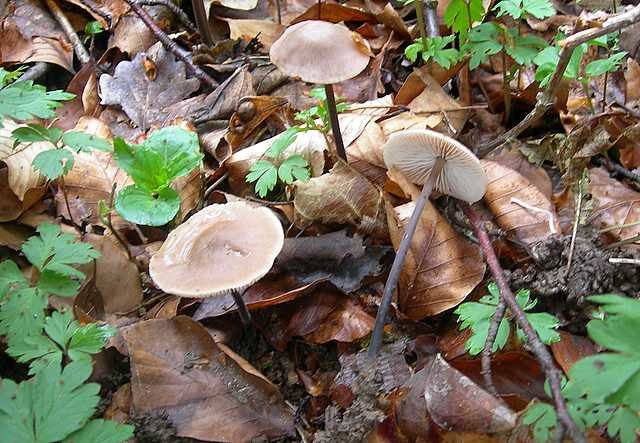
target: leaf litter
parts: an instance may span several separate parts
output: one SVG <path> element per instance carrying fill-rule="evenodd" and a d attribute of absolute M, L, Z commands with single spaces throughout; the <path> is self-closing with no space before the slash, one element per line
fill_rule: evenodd
<path fill-rule="evenodd" d="M 170 2 L 13 0 L 3 5 L 0 85 L 0 332 L 4 344 L 0 367 L 0 420 L 10 442 L 167 441 L 379 441 L 551 441 L 559 431 L 577 441 L 635 441 L 640 432 L 636 392 L 640 363 L 637 354 L 640 222 L 639 71 L 636 32 L 640 6 L 583 2 L 450 0 L 434 7 L 421 1 L 321 3 L 307 0 Z M 214 208 L 240 205 L 267 212 L 284 239 L 261 278 L 197 298 L 163 292 L 149 263 L 182 225 Z M 433 131 L 463 142 L 480 161 L 488 184 L 483 199 L 469 206 L 436 192 L 425 202 L 386 318 L 376 318 L 393 259 L 421 197 L 420 189 L 386 164 L 389 138 L 406 130 Z M 253 254 L 261 219 L 249 217 L 238 228 L 228 219 L 201 228 L 226 235 L 206 235 L 182 248 L 164 265 L 203 269 L 196 281 L 235 281 L 231 266 L 209 273 L 221 256 L 243 259 Z M 288 28 L 302 24 L 312 29 L 338 29 L 346 47 L 320 35 L 304 37 L 317 53 L 334 54 L 349 49 L 362 66 L 334 85 L 310 84 L 281 70 L 300 53 L 269 55 Z M 336 73 L 338 67 L 304 54 L 302 72 Z M 382 322 L 382 350 L 373 354 L 376 324 Z M 509 305 L 499 277 L 503 276 L 517 305 Z"/>

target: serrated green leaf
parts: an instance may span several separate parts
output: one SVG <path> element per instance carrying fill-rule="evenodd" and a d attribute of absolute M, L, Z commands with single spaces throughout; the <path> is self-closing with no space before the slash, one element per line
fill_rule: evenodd
<path fill-rule="evenodd" d="M 560 324 L 557 318 L 550 314 L 546 313 L 527 313 L 525 316 L 543 343 L 549 345 L 560 341 L 560 335 L 556 329 L 558 328 Z M 524 340 L 524 336 L 523 333 L 520 337 L 522 342 Z"/>
<path fill-rule="evenodd" d="M 497 300 L 493 294 L 482 298 L 479 302 L 467 302 L 460 304 L 453 313 L 459 316 L 457 321 L 461 323 L 460 330 L 471 328 L 472 334 L 464 345 L 470 355 L 476 355 L 482 352 L 484 348 L 491 320 L 496 310 Z M 496 338 L 491 352 L 495 352 L 504 347 L 508 339 L 510 332 L 509 322 L 504 318 L 498 327 Z"/>
<path fill-rule="evenodd" d="M 54 180 L 65 175 L 73 168 L 74 160 L 73 153 L 66 149 L 62 148 L 63 149 L 53 149 L 40 152 L 34 158 L 32 162 L 32 167 L 50 180 Z"/>
<path fill-rule="evenodd" d="M 62 130 L 55 127 L 48 128 L 38 124 L 28 124 L 28 125 L 19 127 L 12 131 L 12 135 L 18 142 L 27 143 L 46 141 L 56 145 L 62 136 Z"/>
<path fill-rule="evenodd" d="M 153 226 L 162 226 L 170 222 L 176 215 L 180 208 L 180 198 L 178 193 L 173 189 L 169 187 L 161 188 L 155 193 L 151 192 L 147 189 L 137 185 L 128 186 L 120 191 L 117 196 L 115 203 L 115 209 L 122 217 L 131 222 L 142 225 Z"/>
<path fill-rule="evenodd" d="M 93 20 L 95 21 L 90 21 L 86 24 L 84 29 L 84 33 L 88 35 L 95 35 L 100 33 L 104 31 L 104 29 L 101 24 L 100 22 Z"/>
<path fill-rule="evenodd" d="M 32 81 L 17 81 L 0 88 L 0 124 L 4 115 L 19 121 L 31 120 L 35 117 L 46 119 L 54 118 L 55 114 L 54 109 L 63 106 L 61 102 L 73 99 L 76 95 L 57 90 L 47 92 L 45 87 L 38 85 L 34 85 Z"/>
<path fill-rule="evenodd" d="M 613 72 L 619 69 L 623 59 L 626 55 L 626 52 L 620 52 L 613 54 L 607 58 L 593 61 L 587 64 L 585 68 L 585 75 L 588 77 L 596 77 L 604 74 L 608 72 Z"/>
<path fill-rule="evenodd" d="M 529 405 L 522 415 L 522 422 L 526 425 L 532 425 L 533 429 L 532 429 L 535 441 L 539 443 L 545 443 L 551 441 L 551 430 L 557 425 L 557 416 L 554 407 L 546 403 L 536 402 Z"/>
<path fill-rule="evenodd" d="M 48 299 L 35 288 L 28 287 L 15 290 L 8 294 L 0 306 L 0 335 L 7 335 L 10 345 L 17 345 L 17 341 L 23 340 L 25 337 L 38 335 L 42 330 L 45 318 L 44 311 L 48 304 Z"/>
<path fill-rule="evenodd" d="M 293 183 L 294 179 L 298 179 L 304 181 L 308 180 L 311 177 L 308 169 L 308 163 L 305 158 L 300 155 L 292 155 L 283 161 L 278 168 L 278 176 L 284 183 L 289 184 Z"/>
<path fill-rule="evenodd" d="M 468 31 L 475 22 L 482 20 L 485 13 L 484 7 L 481 0 L 469 0 L 468 2 L 465 0 L 451 0 L 447 6 L 444 16 L 444 21 L 455 33 L 459 34 L 461 41 L 465 43 Z"/>
<path fill-rule="evenodd" d="M 424 50 L 424 46 L 420 38 L 413 43 L 406 47 L 404 53 L 406 58 L 413 63 L 417 60 L 419 54 Z"/>
<path fill-rule="evenodd" d="M 28 67 L 25 65 L 17 68 L 12 71 L 8 71 L 3 68 L 0 68 L 0 87 L 3 87 L 19 79 L 19 78 L 24 72 Z"/>
<path fill-rule="evenodd" d="M 44 293 L 64 297 L 71 297 L 76 295 L 80 287 L 80 282 L 72 279 L 68 276 L 51 270 L 48 270 L 41 273 L 36 286 L 38 289 Z"/>
<path fill-rule="evenodd" d="M 553 16 L 555 13 L 555 9 L 549 0 L 501 0 L 494 8 L 497 12 L 497 16 L 500 17 L 506 14 L 517 20 L 523 18 L 528 14 L 540 20 Z"/>
<path fill-rule="evenodd" d="M 63 144 L 76 152 L 91 152 L 93 149 L 101 151 L 111 151 L 112 146 L 106 139 L 80 131 L 70 131 L 65 133 L 62 137 Z"/>
<path fill-rule="evenodd" d="M 68 436 L 62 443 L 121 443 L 133 437 L 134 426 L 121 424 L 110 420 L 94 419 L 81 429 Z"/>
<path fill-rule="evenodd" d="M 274 189 L 277 183 L 278 173 L 278 169 L 272 162 L 265 160 L 257 160 L 252 166 L 245 180 L 250 183 L 255 182 L 255 190 L 260 197 L 264 198 L 268 193 Z"/>
<path fill-rule="evenodd" d="M 297 137 L 298 133 L 302 131 L 302 128 L 295 126 L 293 126 L 282 132 L 266 151 L 265 154 L 268 157 L 275 159 L 279 157 L 282 153 L 285 150 L 294 142 Z"/>
<path fill-rule="evenodd" d="M 608 423 L 607 430 L 607 434 L 613 439 L 619 434 L 621 443 L 636 443 L 640 432 L 640 417 L 637 412 L 625 407 L 619 407 L 612 415 Z"/>
<path fill-rule="evenodd" d="M 540 50 L 548 46 L 548 43 L 542 38 L 532 35 L 520 36 L 517 29 L 510 29 L 509 32 L 511 35 L 510 44 L 505 47 L 507 54 L 512 57 L 517 64 L 525 66 L 530 66 Z"/>
<path fill-rule="evenodd" d="M 470 69 L 475 69 L 482 63 L 488 60 L 489 56 L 499 53 L 503 49 L 503 45 L 499 40 L 501 29 L 496 23 L 490 22 L 474 27 L 469 33 L 468 40 L 463 49 L 471 55 L 470 64 Z"/>
<path fill-rule="evenodd" d="M 0 262 L 0 303 L 10 291 L 28 286 L 27 280 L 25 279 L 17 265 L 12 260 L 7 260 Z"/>
<path fill-rule="evenodd" d="M 640 303 L 635 299 L 629 297 L 611 294 L 604 294 L 606 295 L 591 296 L 586 299 L 591 302 L 603 305 L 601 308 L 604 312 L 611 314 L 618 314 L 633 318 L 640 319 Z"/>

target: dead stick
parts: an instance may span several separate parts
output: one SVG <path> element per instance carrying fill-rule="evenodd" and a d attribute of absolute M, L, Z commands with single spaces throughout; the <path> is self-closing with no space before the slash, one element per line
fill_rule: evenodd
<path fill-rule="evenodd" d="M 83 65 L 88 63 L 91 58 L 88 52 L 66 16 L 54 0 L 45 0 L 46 5 L 55 19 L 58 23 L 69 40 L 70 41 L 79 60 Z"/>
<path fill-rule="evenodd" d="M 553 359 L 546 346 L 541 340 L 527 319 L 523 310 L 517 302 L 506 280 L 504 272 L 494 251 L 490 239 L 481 219 L 473 208 L 468 203 L 460 202 L 460 206 L 472 225 L 487 263 L 499 289 L 501 298 L 514 316 L 517 324 L 526 336 L 533 353 L 543 368 L 549 383 L 559 420 L 558 425 L 560 436 L 563 428 L 567 430 L 575 443 L 587 443 L 585 436 L 579 430 L 569 414 L 565 400 L 561 392 L 561 373 L 554 363 Z"/>
<path fill-rule="evenodd" d="M 202 40 L 207 46 L 211 48 L 214 46 L 215 42 L 210 30 L 209 25 L 208 19 L 205 7 L 203 0 L 192 0 L 192 6 L 197 26 Z"/>
<path fill-rule="evenodd" d="M 486 388 L 493 394 L 497 396 L 498 393 L 493 382 L 491 370 L 491 359 L 493 348 L 501 322 L 504 317 L 506 310 L 506 305 L 503 299 L 500 298 L 495 312 L 491 319 L 489 326 L 485 343 L 481 356 L 481 373 L 483 376 Z"/>
<path fill-rule="evenodd" d="M 142 6 L 163 6 L 170 10 L 179 20 L 188 31 L 193 32 L 198 32 L 197 28 L 191 21 L 186 13 L 176 4 L 171 0 L 136 0 L 136 4 L 137 3 Z"/>
<path fill-rule="evenodd" d="M 184 62 L 191 72 L 200 80 L 215 89 L 219 84 L 210 76 L 200 68 L 194 64 L 188 52 L 180 47 L 157 25 L 149 14 L 139 5 L 132 0 L 126 0 L 133 10 L 164 46 L 169 51 L 175 55 L 179 59 Z"/>
<path fill-rule="evenodd" d="M 544 92 L 538 94 L 536 105 L 532 111 L 518 124 L 489 143 L 479 146 L 478 150 L 485 154 L 509 140 L 514 139 L 545 115 L 553 106 L 555 93 L 563 78 L 574 48 L 596 38 L 627 27 L 640 20 L 640 5 L 639 5 L 624 13 L 611 17 L 603 23 L 601 27 L 592 28 L 578 32 L 563 40 L 559 43 L 562 48 L 554 73 Z"/>
<path fill-rule="evenodd" d="M 439 28 L 437 14 L 437 8 L 438 4 L 437 0 L 426 0 L 424 9 L 427 32 L 428 36 L 432 38 L 439 36 Z"/>

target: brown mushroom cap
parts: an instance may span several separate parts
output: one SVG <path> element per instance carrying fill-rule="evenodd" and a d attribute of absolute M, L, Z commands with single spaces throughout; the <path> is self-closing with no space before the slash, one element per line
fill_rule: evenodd
<path fill-rule="evenodd" d="M 293 77 L 298 77 L 307 83 L 324 84 L 332 84 L 353 78 L 365 69 L 369 62 L 370 54 L 369 46 L 363 38 L 343 26 L 323 21 L 307 20 L 290 26 L 272 46 L 270 50 L 271 61 L 286 74 Z"/>
<path fill-rule="evenodd" d="M 442 157 L 445 162 L 443 169 L 435 184 L 435 189 L 443 193 L 471 203 L 475 202 L 481 199 L 485 193 L 487 185 L 487 179 L 483 169 L 477 157 L 467 148 L 455 139 L 431 130 L 406 130 L 392 134 L 384 147 L 384 161 L 388 168 L 395 167 L 415 184 L 423 185 L 427 180 L 438 157 Z"/>
<path fill-rule="evenodd" d="M 262 207 L 255 207 L 243 202 L 233 202 L 225 204 L 213 204 L 196 213 L 187 221 L 171 232 L 158 252 L 150 259 L 149 272 L 155 284 L 165 292 L 186 297 L 206 297 L 224 294 L 234 290 L 243 290 L 264 276 L 271 268 L 284 243 L 284 234 L 277 216 L 269 209 Z"/>

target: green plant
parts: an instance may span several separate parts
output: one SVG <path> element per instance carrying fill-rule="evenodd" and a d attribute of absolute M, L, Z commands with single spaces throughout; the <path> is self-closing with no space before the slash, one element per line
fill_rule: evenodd
<path fill-rule="evenodd" d="M 518 20 L 525 19 L 528 15 L 540 20 L 553 16 L 556 12 L 552 3 L 548 0 L 500 0 L 493 9 L 497 12 L 497 17 L 501 17 L 505 15 L 510 15 L 513 19 Z"/>
<path fill-rule="evenodd" d="M 447 6 L 444 16 L 444 23 L 448 26 L 459 36 L 460 42 L 465 43 L 468 32 L 472 27 L 475 22 L 479 22 L 484 18 L 485 12 L 482 0 L 451 0 Z"/>
<path fill-rule="evenodd" d="M 296 113 L 295 118 L 298 124 L 289 128 L 282 133 L 265 152 L 264 157 L 256 161 L 251 167 L 245 179 L 249 183 L 255 183 L 255 192 L 262 198 L 275 189 L 279 182 L 289 185 L 296 180 L 306 181 L 310 178 L 309 165 L 305 158 L 297 154 L 288 156 L 283 158 L 283 153 L 296 139 L 300 132 L 312 130 L 318 130 L 326 134 L 331 127 L 329 121 L 329 113 L 326 101 L 325 89 L 321 88 L 315 88 L 310 91 L 310 96 L 319 99 L 319 104 L 301 112 Z M 345 103 L 337 103 L 337 112 L 344 112 L 349 106 Z"/>
<path fill-rule="evenodd" d="M 3 431 L 3 441 L 26 443 L 44 443 L 61 441 L 67 443 L 103 441 L 117 443 L 132 437 L 133 427 L 99 419 L 91 419 L 99 401 L 99 385 L 86 382 L 92 372 L 91 355 L 101 351 L 107 338 L 115 333 L 112 328 L 93 324 L 80 326 L 69 312 L 56 312 L 46 315 L 49 295 L 75 296 L 85 275 L 73 266 L 88 263 L 99 255 L 91 245 L 76 242 L 73 236 L 62 233 L 58 225 L 44 224 L 38 227 L 39 236 L 30 237 L 23 245 L 21 250 L 37 271 L 38 278 L 29 283 L 14 261 L 7 260 L 0 263 L 0 335 L 7 336 L 7 353 L 23 363 L 29 363 L 31 379 L 18 384 L 8 378 L 0 382 L 0 426 Z"/>
<path fill-rule="evenodd" d="M 195 133 L 176 126 L 169 126 L 153 132 L 141 145 L 130 146 L 121 138 L 114 139 L 114 151 L 117 164 L 133 179 L 134 184 L 126 187 L 118 193 L 115 203 L 115 208 L 120 215 L 131 222 L 144 225 L 155 226 L 165 225 L 173 219 L 180 209 L 180 195 L 170 186 L 176 178 L 187 175 L 202 164 L 203 155 L 200 151 L 198 139 Z"/>
<path fill-rule="evenodd" d="M 618 436 L 622 443 L 634 443 L 640 430 L 640 350 L 640 300 L 616 295 L 589 296 L 589 301 L 600 305 L 601 312 L 587 324 L 588 335 L 597 344 L 608 351 L 583 358 L 574 364 L 569 371 L 568 380 L 561 391 L 567 400 L 570 414 L 580 427 L 606 427 L 607 433 L 612 439 Z M 534 437 L 540 442 L 547 441 L 557 422 L 556 412 L 550 404 L 536 402 L 529 406 L 523 416 L 523 423 L 533 426 Z"/>
<path fill-rule="evenodd" d="M 22 73 L 21 69 L 10 72 L 0 67 L 0 127 L 2 127 L 2 121 L 3 117 L 7 117 L 22 121 L 29 120 L 35 118 L 50 119 L 55 117 L 54 110 L 63 104 L 60 102 L 73 99 L 76 95 L 57 90 L 48 92 L 44 86 L 34 85 L 32 81 L 16 81 Z"/>
<path fill-rule="evenodd" d="M 460 56 L 459 52 L 454 48 L 447 48 L 455 39 L 455 35 L 451 35 L 444 37 L 435 37 L 423 39 L 418 39 L 413 43 L 408 46 L 405 50 L 405 55 L 407 59 L 414 63 L 420 55 L 424 62 L 433 61 L 445 69 L 449 69 L 452 65 L 457 62 Z"/>
<path fill-rule="evenodd" d="M 471 328 L 472 334 L 465 344 L 465 349 L 472 355 L 477 355 L 483 350 L 492 318 L 496 311 L 499 300 L 499 291 L 497 285 L 491 281 L 488 286 L 489 295 L 483 297 L 477 302 L 464 302 L 454 312 L 458 317 L 460 323 L 460 330 Z M 556 329 L 559 325 L 558 319 L 547 313 L 526 312 L 526 318 L 545 344 L 549 344 L 559 341 L 560 337 Z M 510 322 L 506 314 L 498 327 L 496 338 L 493 345 L 492 352 L 502 349 L 506 344 L 511 332 Z M 516 300 L 524 311 L 529 311 L 536 306 L 537 301 L 530 298 L 530 291 L 522 289 L 516 293 Z M 522 342 L 526 341 L 526 335 L 517 327 L 517 337 Z"/>

